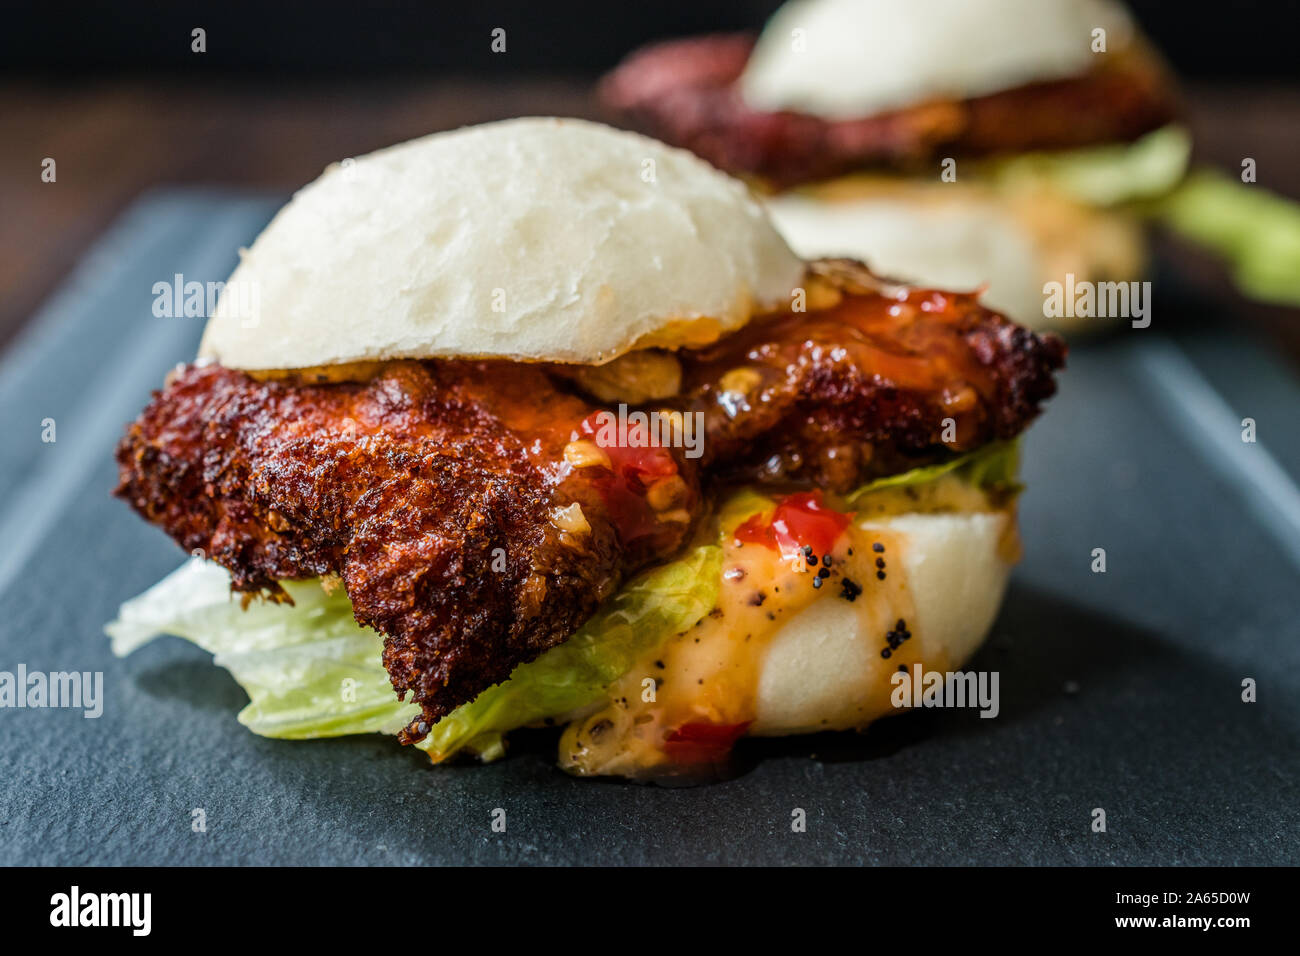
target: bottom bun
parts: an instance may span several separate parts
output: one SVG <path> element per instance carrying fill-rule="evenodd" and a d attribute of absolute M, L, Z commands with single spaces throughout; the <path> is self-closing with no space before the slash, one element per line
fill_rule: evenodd
<path fill-rule="evenodd" d="M 759 677 L 756 719 L 748 733 L 767 736 L 856 728 L 896 710 L 891 701 L 891 676 L 897 672 L 906 650 L 906 667 L 919 662 L 927 670 L 952 670 L 961 667 L 981 645 L 997 615 L 1014 557 L 1005 544 L 1014 530 L 1014 517 L 1007 511 L 950 514 L 906 514 L 859 524 L 858 529 L 887 531 L 903 544 L 903 577 L 914 608 L 908 626 L 911 636 L 897 652 L 882 658 L 882 637 L 896 624 L 891 603 L 821 599 L 804 608 L 775 634 L 768 646 Z"/>
<path fill-rule="evenodd" d="M 1133 281 L 1141 276 L 1145 261 L 1144 241 L 1138 224 L 1123 214 L 1093 208 L 1045 191 L 1003 197 L 973 185 L 884 182 L 865 185 L 849 180 L 806 194 L 786 194 L 768 199 L 769 214 L 794 250 L 805 257 L 844 256 L 863 260 L 877 273 L 917 284 L 964 291 L 986 286 L 983 303 L 1036 330 L 1079 329 L 1096 320 L 1045 316 L 1045 282 L 1065 282 L 1069 272 L 1079 281 Z"/>

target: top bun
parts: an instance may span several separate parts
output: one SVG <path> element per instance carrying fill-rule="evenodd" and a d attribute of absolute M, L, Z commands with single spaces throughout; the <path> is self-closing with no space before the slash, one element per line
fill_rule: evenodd
<path fill-rule="evenodd" d="M 782 7 L 768 23 L 740 80 L 742 97 L 753 106 L 766 110 L 794 110 L 833 119 L 851 119 L 911 106 L 933 98 L 967 99 L 1034 82 L 1083 74 L 1104 55 L 1091 52 L 1093 29 L 1107 29 L 1107 51 L 1118 51 L 1132 36 L 1131 22 L 1120 6 L 1107 0 L 795 0 Z"/>
<path fill-rule="evenodd" d="M 708 342 L 788 298 L 805 271 L 745 186 L 691 155 L 648 138 L 580 120 L 525 118 L 434 134 L 332 166 L 280 211 L 242 257 L 203 336 L 199 355 L 246 370 L 280 370 L 402 358 L 463 357 L 601 364 L 635 348 Z"/>

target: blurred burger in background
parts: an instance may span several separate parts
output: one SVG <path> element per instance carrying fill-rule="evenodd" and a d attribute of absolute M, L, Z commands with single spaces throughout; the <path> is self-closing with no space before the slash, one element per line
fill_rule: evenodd
<path fill-rule="evenodd" d="M 984 302 L 1033 327 L 1088 320 L 1044 318 L 1044 284 L 1051 281 L 1131 281 L 1143 275 L 1146 257 L 1140 215 L 1185 180 L 1190 138 L 1178 121 L 1172 77 L 1121 6 L 1106 0 L 800 0 L 782 6 L 760 35 L 714 35 L 667 42 L 633 53 L 601 84 L 601 96 L 622 118 L 747 179 L 765 194 L 776 225 L 802 256 L 847 255 L 867 261 L 880 273 L 947 288 L 985 288 Z"/>

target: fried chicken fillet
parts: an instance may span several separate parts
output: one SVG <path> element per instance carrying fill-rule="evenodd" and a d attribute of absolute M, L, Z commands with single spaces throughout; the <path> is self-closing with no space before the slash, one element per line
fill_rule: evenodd
<path fill-rule="evenodd" d="M 700 459 L 666 447 L 600 447 L 591 440 L 594 417 L 609 407 L 581 393 L 573 381 L 545 366 L 499 361 L 409 361 L 389 363 L 366 381 L 314 385 L 294 378 L 262 379 L 212 363 L 179 369 L 130 427 L 118 448 L 119 496 L 188 550 L 199 549 L 229 570 L 236 590 L 282 598 L 279 580 L 339 575 L 359 620 L 385 635 L 384 662 L 396 690 L 423 708 L 403 739 L 418 739 L 439 718 L 573 633 L 630 573 L 679 551 L 709 507 L 710 489 L 742 482 L 810 483 L 836 490 L 1019 434 L 1054 390 L 1052 373 L 1063 365 L 1065 347 L 1053 336 L 1038 337 L 979 305 L 975 297 L 884 285 L 854 264 L 828 262 L 813 266 L 836 293 L 827 307 L 761 317 L 706 349 L 680 351 L 682 391 L 652 408 L 703 414 L 706 439 Z"/>

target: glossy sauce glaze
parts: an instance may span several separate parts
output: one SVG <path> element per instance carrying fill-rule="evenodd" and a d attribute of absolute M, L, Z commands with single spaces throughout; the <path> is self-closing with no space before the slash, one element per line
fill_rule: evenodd
<path fill-rule="evenodd" d="M 1051 372 L 1063 363 L 1064 349 L 1059 340 L 1038 337 L 980 306 L 977 294 L 897 287 L 877 282 L 870 294 L 859 291 L 853 275 L 833 279 L 851 288 L 813 289 L 818 298 L 812 311 L 783 313 L 756 320 L 711 347 L 682 353 L 684 403 L 690 410 L 702 413 L 707 426 L 704 462 L 712 477 L 735 486 L 756 482 L 799 483 L 843 493 L 873 479 L 937 461 L 1019 433 L 1054 389 Z"/>
<path fill-rule="evenodd" d="M 863 378 L 885 383 L 900 389 L 930 392 L 975 387 L 984 397 L 992 397 L 994 386 L 990 372 L 959 333 L 977 329 L 989 312 L 979 304 L 979 292 L 957 293 L 916 287 L 890 286 L 887 294 L 845 295 L 831 306 L 811 311 L 788 311 L 752 322 L 715 345 L 697 351 L 685 377 L 685 390 L 718 377 L 729 368 L 748 364 L 791 375 L 799 364 L 813 360 L 812 350 L 820 350 L 834 361 L 852 364 Z"/>

